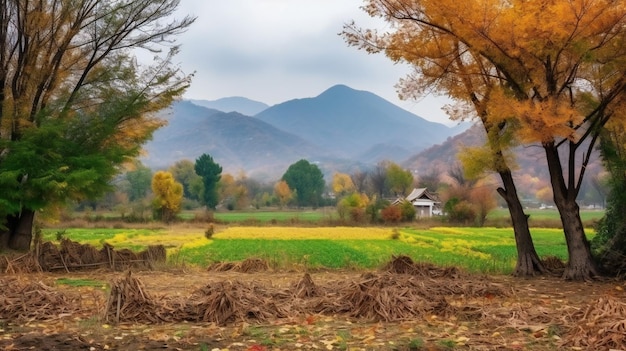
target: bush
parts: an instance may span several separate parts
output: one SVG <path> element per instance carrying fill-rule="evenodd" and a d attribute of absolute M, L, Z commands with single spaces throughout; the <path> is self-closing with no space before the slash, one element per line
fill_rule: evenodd
<path fill-rule="evenodd" d="M 413 221 L 415 218 L 416 214 L 416 210 L 412 203 L 408 202 L 409 201 L 405 201 L 400 204 L 401 218 L 404 221 Z"/>
<path fill-rule="evenodd" d="M 384 222 L 389 223 L 395 223 L 399 222 L 402 218 L 402 212 L 399 206 L 389 205 L 388 206 L 382 209 L 381 212 L 381 217 Z"/>
<path fill-rule="evenodd" d="M 205 232 L 205 238 L 210 240 L 215 232 L 215 228 L 213 223 L 209 223 L 209 225 L 206 231 Z"/>

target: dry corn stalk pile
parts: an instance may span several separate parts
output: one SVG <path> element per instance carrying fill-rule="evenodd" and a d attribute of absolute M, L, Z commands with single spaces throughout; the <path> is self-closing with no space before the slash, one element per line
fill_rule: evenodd
<path fill-rule="evenodd" d="M 446 298 L 480 299 L 486 296 L 503 296 L 507 294 L 503 288 L 493 284 L 485 279 L 475 278 L 471 280 L 461 279 L 461 273 L 455 269 L 441 269 L 431 265 L 414 264 L 401 257 L 403 267 L 413 264 L 410 274 L 399 274 L 386 271 L 379 274 L 367 273 L 354 280 L 330 281 L 317 286 L 308 273 L 288 288 L 279 289 L 265 286 L 251 282 L 247 283 L 235 281 L 212 283 L 196 291 L 187 299 L 161 297 L 153 297 L 145 291 L 141 283 L 129 274 L 112 284 L 111 293 L 105 314 L 108 321 L 156 322 L 203 321 L 221 324 L 248 319 L 265 320 L 307 314 L 342 315 L 376 321 L 398 321 L 433 315 L 444 316 L 460 314 L 467 318 L 472 314 L 476 317 L 476 309 L 452 306 Z M 245 262 L 240 265 L 227 265 L 233 269 L 246 266 Z M 253 267 L 265 266 L 256 261 Z"/>
<path fill-rule="evenodd" d="M 626 349 L 626 303 L 611 296 L 606 296 L 599 299 L 590 305 L 587 309 L 576 314 L 573 319 L 577 320 L 571 332 L 564 342 L 565 346 L 576 347 L 580 347 L 584 349 L 593 350 L 609 349 L 614 350 L 622 350 Z"/>
<path fill-rule="evenodd" d="M 34 320 L 48 320 L 70 315 L 80 310 L 80 299 L 77 297 L 70 297 L 40 282 L 24 282 L 17 278 L 10 278 L 6 279 L 0 279 L 0 285 L 2 289 L 0 293 L 0 320 L 5 320 L 22 323 Z"/>
<path fill-rule="evenodd" d="M 163 245 L 150 246 L 144 251 L 137 253 L 127 249 L 115 250 L 110 244 L 104 244 L 103 248 L 99 250 L 89 244 L 82 244 L 64 238 L 58 246 L 50 242 L 44 242 L 28 253 L 14 258 L 4 257 L 4 260 L 0 259 L 0 271 L 7 273 L 28 273 L 45 271 L 49 272 L 63 270 L 67 272 L 82 269 L 108 268 L 116 270 L 120 270 L 132 267 L 150 267 L 155 262 L 164 262 L 166 258 L 166 251 Z"/>

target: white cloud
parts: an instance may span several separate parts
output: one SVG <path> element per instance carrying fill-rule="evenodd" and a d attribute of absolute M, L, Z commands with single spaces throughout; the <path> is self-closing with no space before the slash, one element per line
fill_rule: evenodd
<path fill-rule="evenodd" d="M 195 78 L 186 95 L 191 98 L 210 100 L 230 96 L 243 96 L 270 104 L 280 103 L 291 99 L 315 96 L 335 84 L 344 84 L 360 90 L 368 90 L 422 117 L 444 123 L 449 123 L 441 107 L 445 100 L 428 98 L 418 102 L 403 102 L 398 99 L 393 85 L 410 70 L 403 66 L 395 65 L 383 55 L 369 55 L 352 47 L 348 47 L 338 34 L 345 23 L 355 20 L 357 24 L 367 27 L 383 25 L 370 18 L 359 8 L 364 2 L 357 0 L 182 0 L 179 13 L 197 16 L 197 20 L 186 33 L 181 36 L 182 51 L 177 59 L 186 72 L 196 71 Z"/>

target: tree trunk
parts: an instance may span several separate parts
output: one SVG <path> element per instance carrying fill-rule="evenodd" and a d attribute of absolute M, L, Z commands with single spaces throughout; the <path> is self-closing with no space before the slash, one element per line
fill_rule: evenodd
<path fill-rule="evenodd" d="M 18 215 L 14 217 L 14 221 L 9 236 L 9 248 L 14 250 L 25 251 L 29 251 L 32 239 L 34 218 L 35 218 L 35 211 L 28 209 L 22 209 L 22 212 Z M 9 221 L 10 224 L 13 221 Z"/>
<path fill-rule="evenodd" d="M 534 276 L 538 274 L 543 274 L 547 272 L 535 249 L 530 232 L 528 222 L 528 217 L 524 212 L 523 207 L 519 199 L 510 169 L 499 172 L 504 188 L 498 188 L 498 192 L 504 199 L 507 203 L 514 231 L 517 253 L 517 260 L 514 275 L 520 277 Z"/>
<path fill-rule="evenodd" d="M 578 192 L 574 185 L 573 174 L 569 174 L 570 179 L 569 184 L 569 188 L 566 184 L 557 147 L 552 143 L 543 144 L 546 155 L 553 192 L 553 196 L 555 204 L 559 212 L 568 249 L 569 260 L 563 278 L 571 280 L 588 280 L 599 275 L 598 271 L 592 256 L 589 242 L 585 234 L 579 212 L 579 207 L 576 201 L 576 196 Z M 569 173 L 573 173 L 572 169 Z"/>

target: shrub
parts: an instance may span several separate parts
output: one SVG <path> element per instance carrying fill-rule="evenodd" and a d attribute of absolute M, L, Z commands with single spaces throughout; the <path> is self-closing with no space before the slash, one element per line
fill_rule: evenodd
<path fill-rule="evenodd" d="M 205 232 L 205 238 L 210 240 L 215 232 L 215 228 L 213 223 L 209 223 L 209 225 L 206 231 Z"/>
<path fill-rule="evenodd" d="M 416 210 L 412 203 L 411 203 L 407 201 L 404 201 L 400 204 L 401 218 L 404 221 L 411 221 L 415 219 L 416 214 Z"/>
<path fill-rule="evenodd" d="M 402 218 L 402 212 L 399 206 L 389 205 L 388 206 L 382 209 L 381 212 L 381 217 L 384 222 L 389 223 L 395 223 L 399 222 Z"/>

